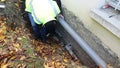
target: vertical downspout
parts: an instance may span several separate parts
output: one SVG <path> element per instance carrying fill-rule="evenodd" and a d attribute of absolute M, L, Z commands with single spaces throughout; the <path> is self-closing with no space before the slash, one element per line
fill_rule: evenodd
<path fill-rule="evenodd" d="M 106 64 L 104 60 L 99 57 L 95 52 L 96 51 L 93 51 L 91 47 L 77 34 L 67 23 L 65 20 L 60 17 L 58 17 L 58 20 L 59 22 L 63 27 L 73 38 L 85 52 L 88 54 L 97 65 L 103 67 L 101 68 L 106 68 Z"/>

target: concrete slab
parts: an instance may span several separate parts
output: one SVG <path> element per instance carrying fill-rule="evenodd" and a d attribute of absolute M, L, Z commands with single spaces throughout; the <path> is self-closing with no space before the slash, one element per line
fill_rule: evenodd
<path fill-rule="evenodd" d="M 97 23 L 99 23 L 109 30 L 110 31 L 115 35 L 120 38 L 120 16 L 119 11 L 115 10 L 113 10 L 115 9 L 111 7 L 107 8 L 102 8 L 104 6 L 101 6 L 101 8 L 96 8 L 92 9 L 91 12 L 91 17 L 97 21 L 99 22 Z"/>

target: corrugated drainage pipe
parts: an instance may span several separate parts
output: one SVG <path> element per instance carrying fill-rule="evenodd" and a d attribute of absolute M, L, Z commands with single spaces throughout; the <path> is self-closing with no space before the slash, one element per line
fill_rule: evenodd
<path fill-rule="evenodd" d="M 80 46 L 92 59 L 97 65 L 103 67 L 101 68 L 106 68 L 106 64 L 104 60 L 99 57 L 95 52 L 96 51 L 93 51 L 91 47 L 77 34 L 67 23 L 65 20 L 60 17 L 58 17 L 58 20 L 59 22 L 63 27 L 74 39 Z"/>

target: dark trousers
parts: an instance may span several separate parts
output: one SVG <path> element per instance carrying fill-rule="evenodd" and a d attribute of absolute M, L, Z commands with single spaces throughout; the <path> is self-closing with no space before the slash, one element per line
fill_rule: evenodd
<path fill-rule="evenodd" d="M 49 33 L 51 35 L 53 35 L 55 32 L 56 27 L 55 26 L 56 21 L 53 20 L 48 22 L 43 26 L 40 27 L 40 26 L 35 23 L 31 14 L 29 12 L 28 14 L 29 18 L 34 32 L 35 39 L 39 39 L 40 38 L 44 41 L 46 41 L 47 37 L 46 35 Z"/>
<path fill-rule="evenodd" d="M 28 14 L 30 21 L 31 24 L 34 32 L 34 36 L 37 38 L 40 37 L 40 30 L 38 25 L 36 24 L 35 23 L 31 14 L 29 12 Z"/>

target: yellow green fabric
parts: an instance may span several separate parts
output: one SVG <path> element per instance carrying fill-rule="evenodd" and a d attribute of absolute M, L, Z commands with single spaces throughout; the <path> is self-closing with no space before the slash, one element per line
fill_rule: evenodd
<path fill-rule="evenodd" d="M 48 22 L 48 21 L 55 20 L 55 18 L 57 16 L 57 14 L 59 14 L 60 13 L 60 10 L 57 4 L 55 1 L 52 1 L 53 3 L 52 4 L 54 4 L 55 8 L 57 10 L 57 14 L 56 14 L 56 12 L 54 11 L 53 6 L 50 4 L 49 0 L 32 0 L 31 2 L 30 0 L 26 0 L 26 2 L 27 4 L 26 4 L 26 11 L 31 12 L 32 15 L 34 20 L 36 24 L 37 23 L 37 24 L 43 24 L 43 25 Z M 27 2 L 29 2 L 27 3 Z M 29 4 L 28 4 L 29 3 Z"/>
<path fill-rule="evenodd" d="M 26 9 L 25 7 L 25 11 L 30 12 L 32 11 L 32 9 L 30 5 L 31 0 L 26 0 L 25 5 Z"/>

